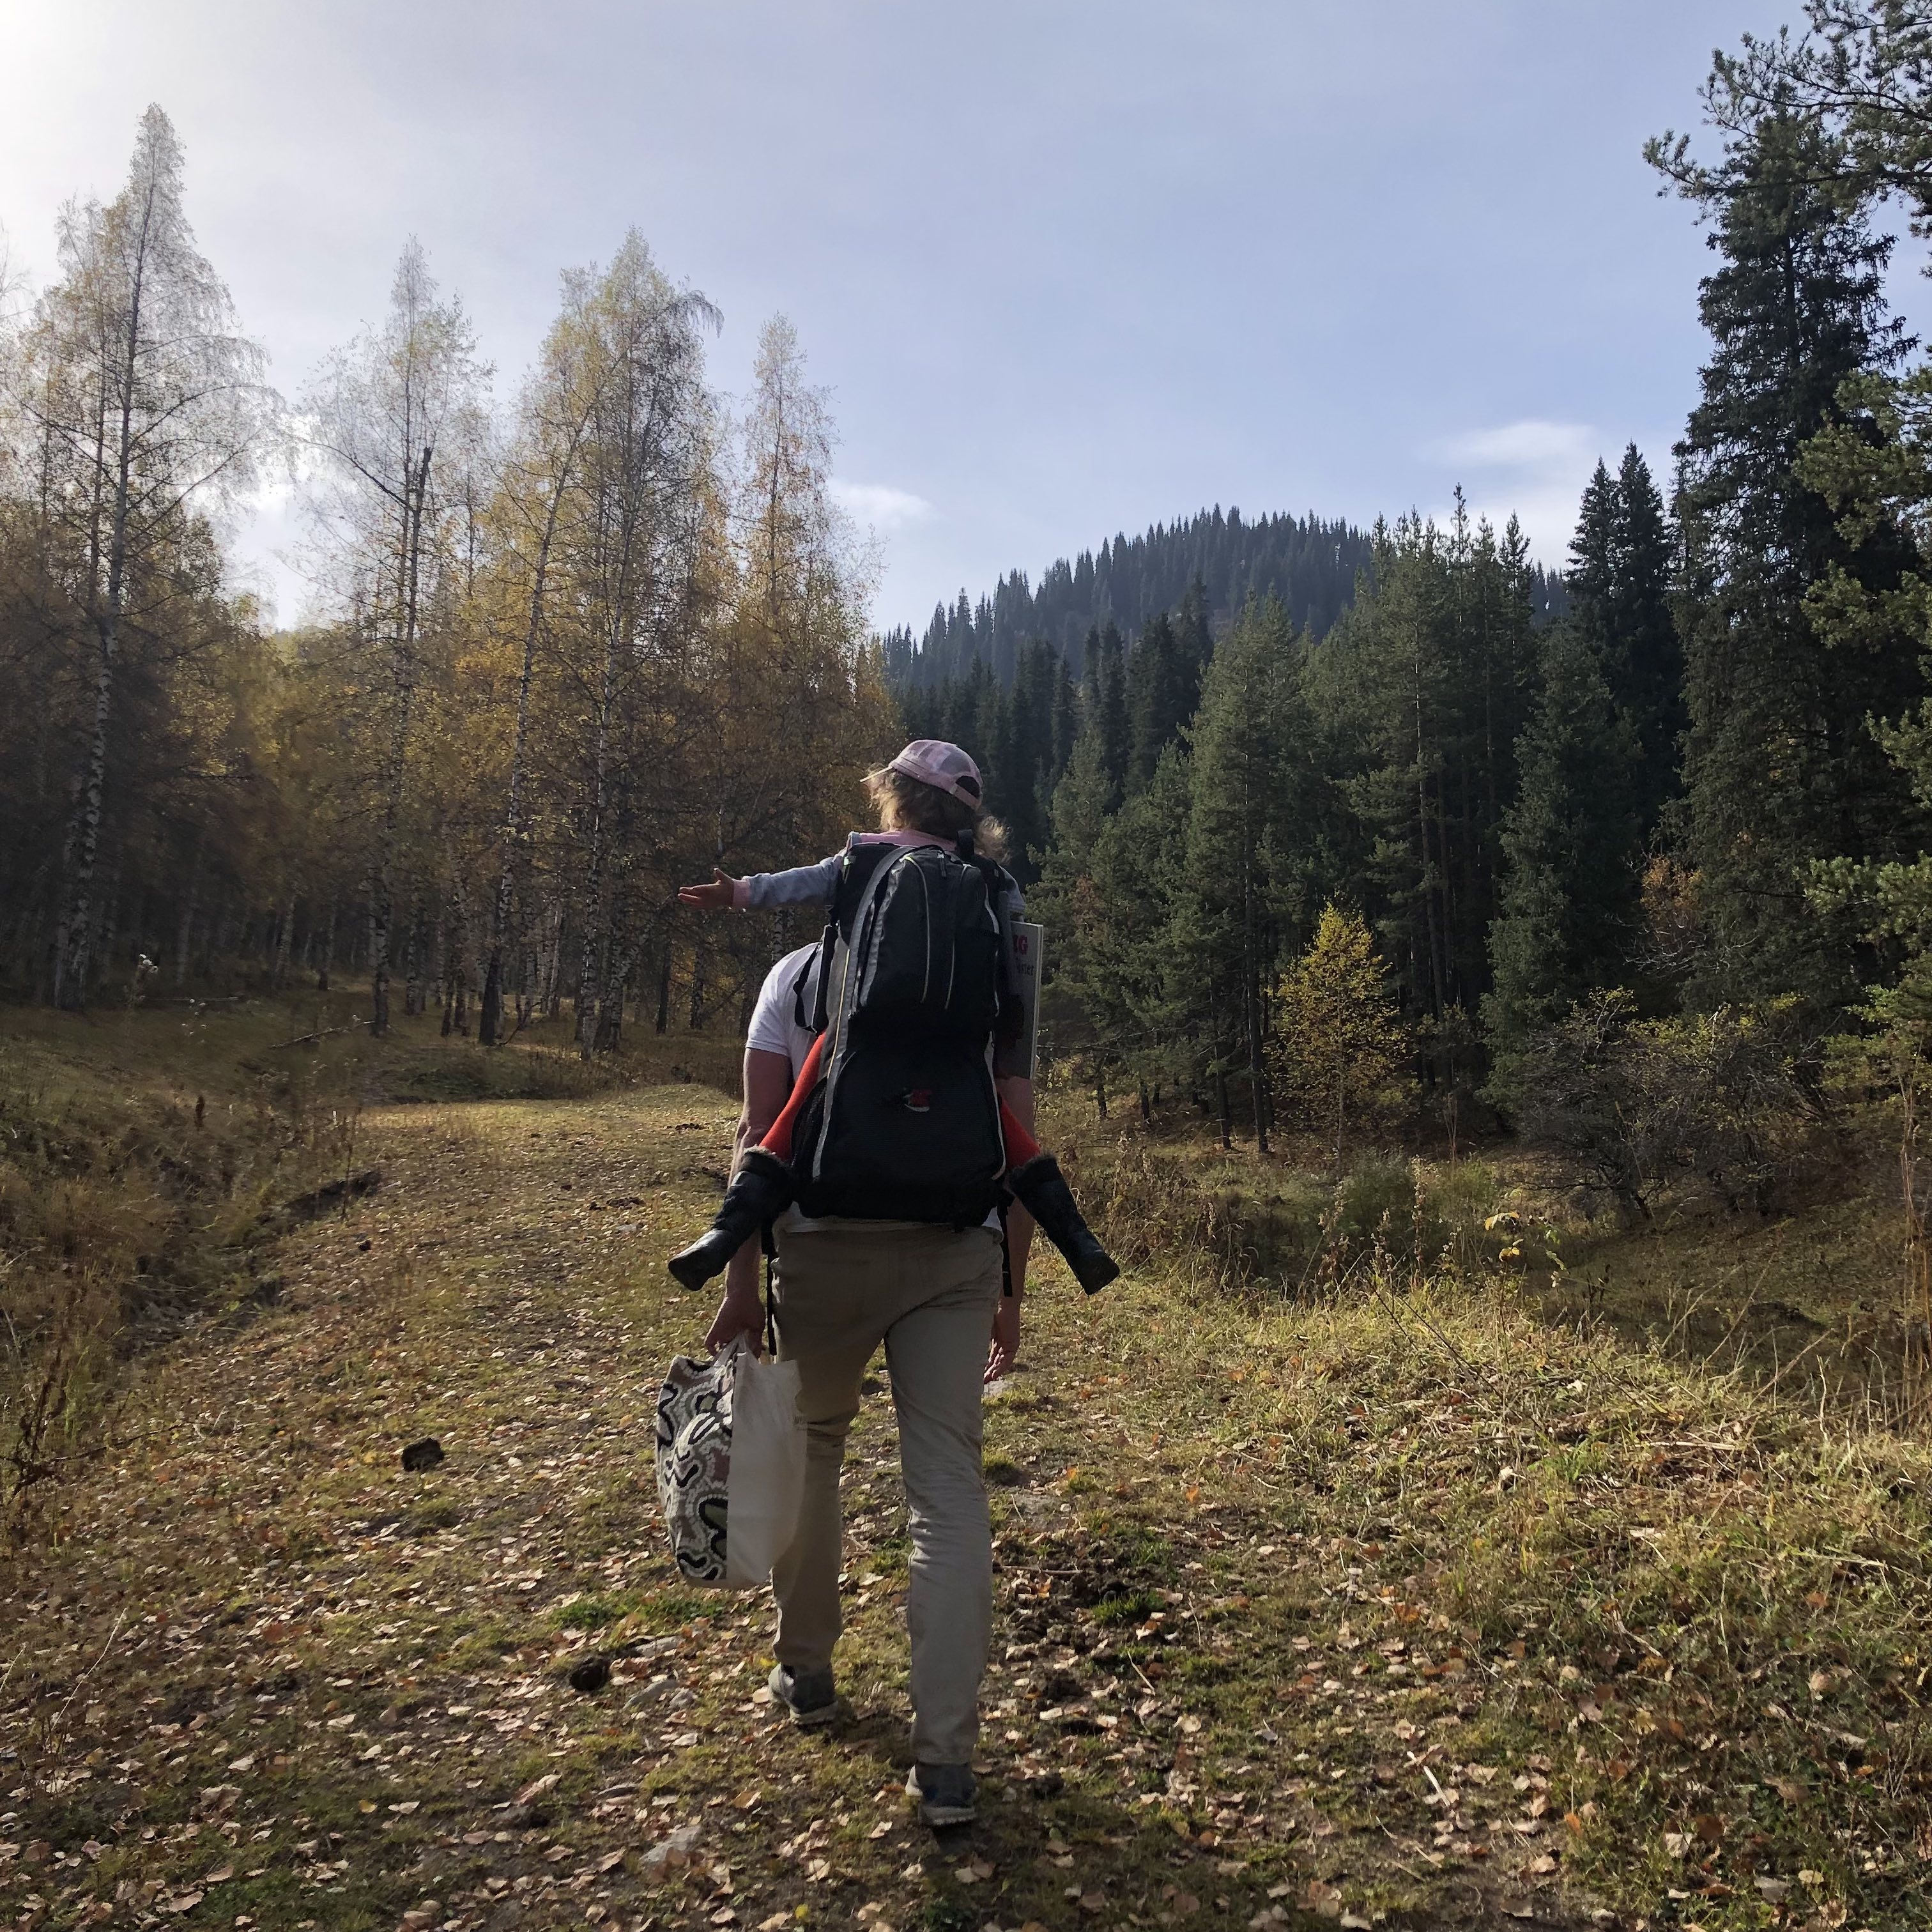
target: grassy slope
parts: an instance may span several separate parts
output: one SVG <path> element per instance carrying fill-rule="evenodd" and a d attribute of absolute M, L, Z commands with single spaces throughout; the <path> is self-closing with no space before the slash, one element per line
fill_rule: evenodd
<path fill-rule="evenodd" d="M 1580 1193 L 1553 1159 L 1507 1143 L 1480 1145 L 1452 1168 L 1439 1158 L 1366 1160 L 1340 1190 L 1328 1176 L 1326 1149 L 1293 1140 L 1261 1165 L 1246 1148 L 1225 1154 L 1184 1108 L 1169 1107 L 1156 1132 L 1084 1124 L 1076 1133 L 1088 1162 L 1087 1185 L 1150 1252 L 1172 1255 L 1178 1247 L 1277 1280 L 1316 1283 L 1366 1255 L 1377 1214 L 1388 1213 L 1383 1238 L 1394 1247 L 1490 1264 L 1507 1243 L 1517 1243 L 1526 1257 L 1510 1268 L 1548 1321 L 1600 1324 L 1630 1342 L 1773 1384 L 1804 1406 L 1877 1421 L 1899 1412 L 1905 1332 L 1900 1312 L 1901 1263 L 1896 1114 L 1887 1106 L 1846 1116 L 1829 1171 L 1792 1190 L 1773 1219 L 1736 1214 L 1694 1186 L 1658 1201 L 1650 1222 L 1630 1226 Z M 1507 1227 L 1485 1230 L 1487 1218 L 1504 1208 L 1520 1216 Z M 1419 1179 L 1422 1214 L 1412 1212 Z"/>
<path fill-rule="evenodd" d="M 669 1584 L 650 1489 L 650 1414 L 663 1360 L 695 1340 L 698 1311 L 664 1283 L 662 1253 L 701 1220 L 732 1111 L 716 1090 L 681 1084 L 570 1099 L 482 1100 L 375 1112 L 362 1131 L 386 1180 L 372 1198 L 287 1238 L 274 1308 L 202 1330 L 145 1362 L 98 1466 L 62 1490 L 54 1540 L 18 1552 L 0 1588 L 0 1909 L 26 1922 L 489 1927 L 576 1922 L 772 1927 L 784 1918 L 950 1927 L 1329 1921 L 1575 1924 L 1604 1911 L 1661 1925 L 1932 1924 L 1920 1880 L 1928 1868 L 1927 1456 L 1884 1436 L 1835 1437 L 1746 1388 L 1543 1322 L 1492 1288 L 1386 1294 L 1358 1280 L 1347 1303 L 1264 1313 L 1198 1298 L 1148 1270 L 1090 1305 L 1052 1268 L 1042 1279 L 1024 1372 L 988 1412 L 1000 1576 L 982 1825 L 938 1844 L 904 1808 L 903 1503 L 884 1399 L 862 1416 L 849 1481 L 850 1628 L 839 1663 L 853 1716 L 830 1736 L 798 1737 L 760 1702 L 765 1621 L 754 1604 Z M 475 1088 L 476 1054 L 418 1043 L 416 1090 Z M 621 1653 L 608 1688 L 574 1693 L 562 1670 L 588 1648 Z M 433 1474 L 404 1475 L 398 1446 L 431 1433 L 448 1453 Z"/>
<path fill-rule="evenodd" d="M 381 1101 L 564 1096 L 604 1090 L 644 1070 L 680 1081 L 735 1066 L 736 1048 L 724 1039 L 650 1040 L 622 1071 L 583 1067 L 556 1024 L 526 1030 L 503 1051 L 486 1054 L 462 1039 L 440 1039 L 436 1016 L 400 1020 L 392 1039 L 372 1043 L 359 1019 L 367 999 L 341 989 L 77 1016 L 10 1010 L 0 1032 L 0 1535 L 16 1527 L 16 1509 L 37 1510 L 46 1486 L 32 1480 L 84 1456 L 126 1358 L 224 1311 L 275 1292 L 274 1246 L 292 1202 L 367 1166 L 362 1117 Z"/>

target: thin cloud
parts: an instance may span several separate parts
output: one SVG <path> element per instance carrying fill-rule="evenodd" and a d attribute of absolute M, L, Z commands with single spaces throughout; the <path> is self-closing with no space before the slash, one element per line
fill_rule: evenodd
<path fill-rule="evenodd" d="M 1580 461 L 1588 466 L 1594 461 L 1595 431 L 1588 424 L 1526 418 L 1502 426 L 1472 431 L 1445 440 L 1432 452 L 1440 460 L 1474 467 L 1546 472 L 1553 468 L 1572 470 Z"/>
<path fill-rule="evenodd" d="M 936 514 L 934 506 L 927 500 L 912 492 L 887 485 L 834 482 L 830 488 L 835 500 L 856 520 L 883 533 L 930 521 Z"/>
<path fill-rule="evenodd" d="M 1450 472 L 1452 481 L 1464 484 L 1471 513 L 1501 528 L 1514 513 L 1529 540 L 1533 554 L 1546 567 L 1562 568 L 1565 561 L 1582 490 L 1600 453 L 1599 434 L 1589 424 L 1531 418 L 1463 433 L 1442 440 L 1423 452 L 1426 458 Z M 1447 506 L 1436 512 L 1438 522 L 1447 520 Z"/>

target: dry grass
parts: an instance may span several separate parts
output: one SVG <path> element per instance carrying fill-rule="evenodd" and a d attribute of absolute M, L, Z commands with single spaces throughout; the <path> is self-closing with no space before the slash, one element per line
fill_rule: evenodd
<path fill-rule="evenodd" d="M 1910 1345 L 1895 1102 L 1850 1111 L 1839 1124 L 1830 1177 L 1770 1216 L 1729 1210 L 1708 1188 L 1693 1186 L 1659 1198 L 1652 1220 L 1635 1226 L 1592 1206 L 1556 1158 L 1504 1143 L 1450 1163 L 1436 1156 L 1358 1153 L 1339 1181 L 1325 1168 L 1323 1150 L 1292 1142 L 1262 1161 L 1247 1147 L 1222 1152 L 1205 1124 L 1171 1106 L 1151 1132 L 1132 1118 L 1101 1124 L 1077 1096 L 1063 1090 L 1049 1108 L 1051 1128 L 1125 1256 L 1159 1264 L 1194 1288 L 1288 1300 L 1331 1284 L 1376 1259 L 1402 1276 L 1497 1272 L 1520 1283 L 1548 1322 L 1600 1324 L 1630 1344 L 1766 1384 L 1806 1409 L 1822 1406 L 1844 1423 L 1883 1428 L 1906 1420 Z"/>
<path fill-rule="evenodd" d="M 162 1083 L 139 1084 L 118 1067 L 106 1077 L 35 1040 L 0 1052 L 0 1514 L 15 1534 L 34 1489 L 74 1456 L 129 1348 L 169 1336 L 251 1290 L 256 1263 L 278 1234 L 277 1206 L 338 1164 L 350 1131 L 346 1112 L 305 1106 L 310 1094 L 268 1084 L 188 1094 Z"/>
<path fill-rule="evenodd" d="M 848 1479 L 848 1631 L 839 1666 L 852 1716 L 827 1736 L 796 1735 L 760 1702 L 766 1631 L 760 1607 L 670 1581 L 648 1488 L 651 1402 L 664 1358 L 694 1340 L 700 1312 L 664 1284 L 661 1260 L 712 1199 L 734 1110 L 718 1091 L 682 1084 L 374 1110 L 361 1131 L 386 1179 L 372 1196 L 284 1238 L 280 1300 L 244 1328 L 202 1330 L 142 1360 L 98 1466 L 70 1483 L 0 1598 L 0 1900 L 22 1922 L 359 1926 L 753 1928 L 822 1922 L 908 1927 L 1343 1924 L 1898 1927 L 1932 1924 L 1922 1882 L 1932 1852 L 1922 1706 L 1931 1607 L 1925 1451 L 1587 1325 L 1548 1322 L 1520 1289 L 1488 1278 L 1418 1285 L 1410 1268 L 1341 1268 L 1287 1304 L 1192 1286 L 1179 1236 L 1142 1234 L 1154 1261 L 1090 1304 L 1050 1268 L 1034 1308 L 1026 1362 L 988 1414 L 1000 1591 L 980 1826 L 937 1842 L 904 1808 L 905 1532 L 889 1417 L 876 1394 L 861 1418 Z M 575 1694 L 561 1668 L 593 1648 L 614 1660 L 608 1689 Z M 433 1433 L 448 1459 L 430 1474 L 404 1474 L 398 1447 Z"/>
<path fill-rule="evenodd" d="M 436 1016 L 399 1021 L 393 1038 L 374 1043 L 357 1022 L 364 1004 L 357 988 L 303 994 L 82 1016 L 14 1010 L 0 1035 L 0 1538 L 29 1528 L 37 1488 L 82 1451 L 130 1354 L 206 1319 L 250 1309 L 278 1292 L 270 1252 L 291 1201 L 365 1168 L 357 1140 L 366 1110 L 385 1103 L 584 1098 L 650 1080 L 729 1077 L 738 1048 L 721 1035 L 639 1036 L 617 1058 L 585 1065 L 557 1023 L 532 1027 L 496 1052 L 440 1036 Z"/>

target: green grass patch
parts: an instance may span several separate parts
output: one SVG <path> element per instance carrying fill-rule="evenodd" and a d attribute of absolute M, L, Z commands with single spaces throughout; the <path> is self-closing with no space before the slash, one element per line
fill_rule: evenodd
<path fill-rule="evenodd" d="M 670 1632 L 690 1624 L 736 1611 L 736 1598 L 674 1585 L 659 1590 L 638 1594 L 630 1613 L 642 1627 L 656 1632 Z"/>
<path fill-rule="evenodd" d="M 962 1896 L 940 1896 L 927 1903 L 918 1921 L 924 1932 L 972 1932 L 982 1916 L 968 1898 Z"/>
<path fill-rule="evenodd" d="M 448 1664 L 459 1671 L 485 1668 L 514 1651 L 527 1640 L 528 1626 L 520 1622 L 501 1617 L 488 1617 L 463 1631 L 450 1646 L 446 1654 Z"/>
<path fill-rule="evenodd" d="M 1106 1628 L 1141 1624 L 1155 1610 L 1163 1606 L 1165 1595 L 1143 1588 L 1107 1595 L 1090 1612 L 1093 1621 Z"/>
<path fill-rule="evenodd" d="M 632 1599 L 620 1594 L 585 1595 L 552 1612 L 552 1621 L 562 1628 L 585 1632 L 601 1630 L 631 1615 L 635 1606 Z"/>

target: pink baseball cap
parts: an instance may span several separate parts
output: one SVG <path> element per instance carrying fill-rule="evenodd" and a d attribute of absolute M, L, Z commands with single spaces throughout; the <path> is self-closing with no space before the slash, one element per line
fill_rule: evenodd
<path fill-rule="evenodd" d="M 910 742 L 889 764 L 887 768 L 947 793 L 976 809 L 982 804 L 982 788 L 979 770 L 974 759 L 962 748 L 947 741 L 922 740 Z"/>

